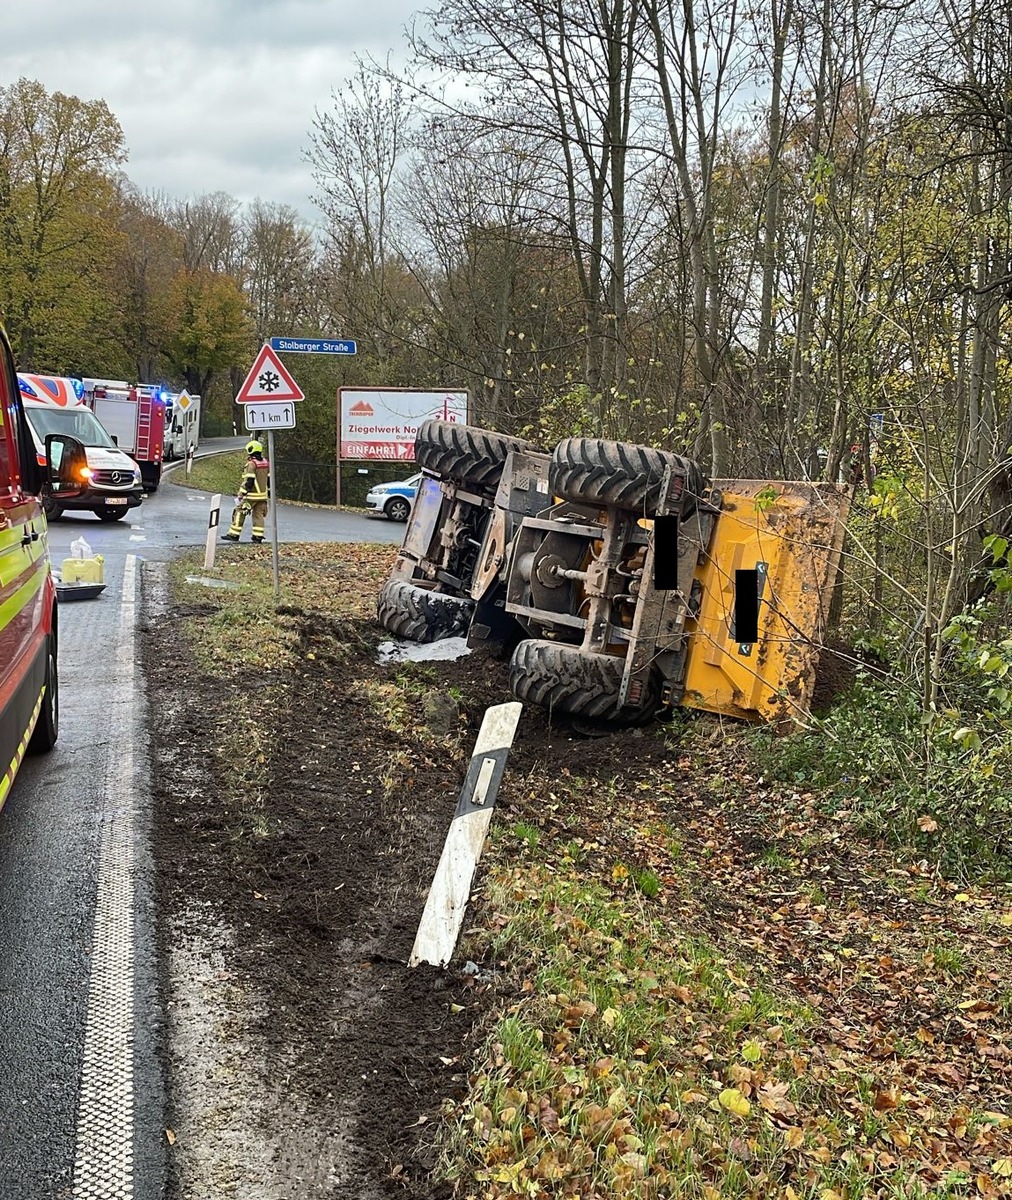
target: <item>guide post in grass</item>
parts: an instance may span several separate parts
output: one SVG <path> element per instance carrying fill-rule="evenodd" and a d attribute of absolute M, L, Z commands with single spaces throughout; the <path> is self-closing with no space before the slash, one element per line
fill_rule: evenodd
<path fill-rule="evenodd" d="M 270 521 L 272 532 L 272 563 L 274 598 L 278 601 L 280 596 L 279 585 L 277 510 L 276 505 L 276 485 L 274 455 L 274 433 L 272 429 L 268 429 L 269 494 L 269 503 Z"/>
<path fill-rule="evenodd" d="M 444 967 L 453 955 L 469 897 L 475 870 L 482 851 L 509 752 L 513 742 L 522 708 L 520 702 L 510 702 L 488 708 L 485 713 L 458 802 L 427 899 L 409 960 L 410 967 L 423 963 Z"/>
<path fill-rule="evenodd" d="M 220 514 L 221 494 L 217 493 L 212 496 L 209 513 L 204 563 L 204 569 L 213 569 L 215 557 L 217 534 Z"/>

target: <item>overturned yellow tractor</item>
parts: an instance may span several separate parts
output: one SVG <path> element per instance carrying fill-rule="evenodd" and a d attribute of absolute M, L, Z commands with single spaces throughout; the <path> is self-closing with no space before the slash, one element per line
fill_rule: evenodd
<path fill-rule="evenodd" d="M 392 632 L 422 641 L 466 633 L 469 644 L 512 650 L 508 677 L 516 697 L 580 719 L 627 724 L 641 723 L 678 704 L 747 719 L 777 722 L 806 715 L 842 545 L 851 489 L 828 483 L 707 479 L 695 462 L 650 447 L 585 438 L 565 439 L 549 455 L 490 431 L 429 421 L 419 432 L 416 457 L 426 474 L 398 558 L 380 597 L 379 620 Z M 452 445 L 452 456 L 435 452 Z"/>

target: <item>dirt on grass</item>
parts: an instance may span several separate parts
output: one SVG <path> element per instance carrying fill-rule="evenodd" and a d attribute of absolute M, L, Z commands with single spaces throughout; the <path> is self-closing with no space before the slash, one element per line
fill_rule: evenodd
<path fill-rule="evenodd" d="M 285 604 L 267 618 L 286 640 L 283 659 L 263 659 L 255 644 L 217 664 L 188 652 L 189 641 L 199 629 L 227 642 L 233 620 L 220 592 L 173 592 L 161 567 L 147 574 L 144 651 L 155 743 L 153 769 L 163 982 L 169 1014 L 174 1200 L 233 1194 L 252 1200 L 499 1195 L 454 1175 L 440 1156 L 439 1125 L 467 1097 L 493 1018 L 531 989 L 504 961 L 466 961 L 493 920 L 479 889 L 467 918 L 477 931 L 447 970 L 405 965 L 485 707 L 509 699 L 504 663 L 474 655 L 450 662 L 380 664 L 375 649 L 384 636 L 368 616 L 378 572 L 306 557 L 299 571 L 358 600 L 346 605 Z M 953 1162 L 989 1196 L 991 1164 L 1010 1150 L 1007 1124 L 971 1146 L 961 1112 L 1012 1107 L 1007 998 L 1012 966 L 1005 893 L 947 885 L 926 862 L 899 863 L 890 849 L 855 840 L 843 814 L 822 814 L 813 795 L 768 786 L 741 748 L 741 727 L 702 716 L 679 716 L 673 725 L 587 738 L 526 707 L 505 778 L 495 825 L 535 832 L 552 870 L 563 869 L 553 848 L 574 837 L 592 851 L 589 870 L 609 886 L 628 887 L 628 867 L 643 867 L 659 881 L 658 911 L 683 933 L 708 938 L 734 961 L 751 964 L 816 1016 L 809 1070 L 818 1081 L 869 1077 L 874 1112 L 902 1102 L 931 1129 L 932 1145 L 912 1140 L 929 1180 L 944 1177 L 933 1162 Z M 901 1156 L 904 1134 L 872 1154 Z"/>
<path fill-rule="evenodd" d="M 282 606 L 278 617 L 293 633 L 296 668 L 272 673 L 251 649 L 248 661 L 228 680 L 201 670 L 183 649 L 179 630 L 216 617 L 217 601 L 175 603 L 156 567 L 146 579 L 152 615 L 145 630 L 144 652 L 155 738 L 153 771 L 165 982 L 175 1049 L 168 1068 L 178 1102 L 173 1118 L 177 1197 L 199 1197 L 202 1188 L 232 1183 L 241 1195 L 445 1197 L 431 1134 L 443 1106 L 461 1099 L 494 964 L 453 963 L 448 970 L 405 966 L 484 708 L 506 700 L 504 664 L 471 655 L 454 662 L 379 665 L 374 648 L 384 635 L 370 620 L 330 619 Z M 548 781 L 558 772 L 612 768 L 613 739 L 589 739 L 551 728 L 541 712 L 525 712 L 509 768 L 514 781 Z M 227 722 L 238 688 L 259 717 L 267 742 L 245 762 Z M 257 780 L 236 796 L 231 778 L 235 772 Z M 230 1041 L 242 1043 L 234 1064 L 218 1060 Z M 639 736 L 636 747 L 660 755 L 664 746 Z"/>

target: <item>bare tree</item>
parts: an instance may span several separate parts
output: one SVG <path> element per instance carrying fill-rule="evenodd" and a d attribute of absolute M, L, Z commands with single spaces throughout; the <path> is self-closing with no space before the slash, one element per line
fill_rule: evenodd
<path fill-rule="evenodd" d="M 540 228 L 556 228 L 568 241 L 580 289 L 584 377 L 600 400 L 598 423 L 602 431 L 623 419 L 611 410 L 621 405 L 627 379 L 630 201 L 635 182 L 650 156 L 639 140 L 642 115 L 634 100 L 644 87 L 639 71 L 643 38 L 640 0 L 598 0 L 590 5 L 561 0 L 546 4 L 533 0 L 508 5 L 499 0 L 454 0 L 430 15 L 432 35 L 413 39 L 420 60 L 441 70 L 462 73 L 482 88 L 482 102 L 466 110 L 475 127 L 523 134 L 525 151 L 531 143 L 541 146 L 542 175 L 530 199 L 540 207 Z"/>
<path fill-rule="evenodd" d="M 316 115 L 308 155 L 319 190 L 316 199 L 327 219 L 327 265 L 334 303 L 381 363 L 389 359 L 399 334 L 399 319 L 391 310 L 402 307 L 400 286 L 405 269 L 398 256 L 393 233 L 392 201 L 399 174 L 404 171 L 413 114 L 404 85 L 399 82 L 389 84 L 360 63 L 355 76 L 333 96 L 331 110 Z"/>
<path fill-rule="evenodd" d="M 204 269 L 214 272 L 238 276 L 241 269 L 242 241 L 240 203 L 230 195 L 220 191 L 177 203 L 170 209 L 170 221 L 182 238 L 183 265 L 188 272 Z"/>
<path fill-rule="evenodd" d="M 261 342 L 276 334 L 302 329 L 312 309 L 312 291 L 315 281 L 316 254 L 311 231 L 293 207 L 257 201 L 250 205 L 242 216 L 243 245 L 242 274 L 256 337 Z"/>

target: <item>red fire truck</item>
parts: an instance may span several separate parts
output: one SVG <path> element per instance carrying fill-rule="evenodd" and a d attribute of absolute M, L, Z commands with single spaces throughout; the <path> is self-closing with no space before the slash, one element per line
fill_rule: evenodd
<path fill-rule="evenodd" d="M 43 459 L 40 465 L 26 418 L 9 341 L 0 325 L 0 808 L 4 803 L 26 751 L 49 751 L 57 741 L 59 721 L 57 665 L 58 631 L 57 593 L 50 569 L 47 524 L 43 508 L 43 498 L 57 494 L 65 501 L 79 495 L 87 467 L 84 446 L 72 436 L 52 433 L 45 437 Z"/>
<path fill-rule="evenodd" d="M 145 491 L 157 491 L 161 476 L 166 416 L 166 400 L 162 390 L 142 389 L 122 381 L 85 378 L 83 399 L 115 441 L 119 448 L 127 452 L 139 465 Z"/>

